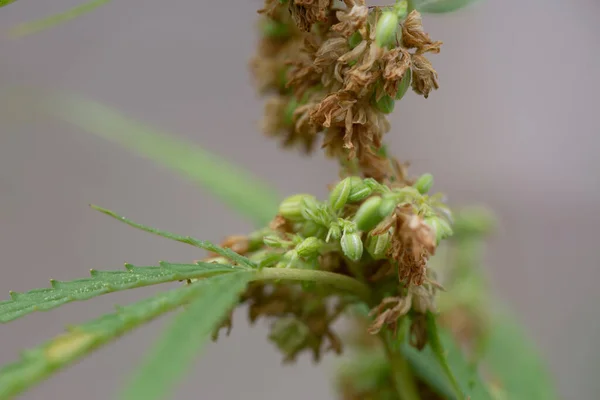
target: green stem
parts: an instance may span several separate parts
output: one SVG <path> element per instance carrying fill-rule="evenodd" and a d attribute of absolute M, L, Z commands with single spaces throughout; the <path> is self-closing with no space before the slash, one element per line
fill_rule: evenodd
<path fill-rule="evenodd" d="M 411 371 L 407 360 L 403 357 L 399 351 L 394 351 L 389 342 L 384 335 L 381 335 L 382 341 L 385 349 L 386 355 L 389 361 L 391 368 L 396 392 L 401 400 L 421 400 Z"/>
<path fill-rule="evenodd" d="M 353 278 L 339 274 L 325 271 L 288 268 L 265 268 L 257 271 L 252 279 L 253 281 L 262 280 L 280 280 L 303 281 L 310 281 L 330 285 L 339 289 L 350 292 L 357 295 L 362 299 L 368 301 L 372 292 L 368 286 Z"/>

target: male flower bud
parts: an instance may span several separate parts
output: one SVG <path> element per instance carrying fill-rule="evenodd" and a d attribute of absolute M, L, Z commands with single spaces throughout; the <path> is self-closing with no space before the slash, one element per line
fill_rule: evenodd
<path fill-rule="evenodd" d="M 385 94 L 377 101 L 375 103 L 376 108 L 380 111 L 385 114 L 389 114 L 393 112 L 395 107 L 395 100 L 391 97 L 389 95 Z"/>
<path fill-rule="evenodd" d="M 348 42 L 350 49 L 353 49 L 357 46 L 362 42 L 363 38 L 360 32 L 358 31 L 356 31 L 349 37 Z"/>
<path fill-rule="evenodd" d="M 286 246 L 290 243 L 289 242 L 284 240 L 279 237 L 271 235 L 270 235 L 263 237 L 263 241 L 266 246 L 274 248 L 281 248 Z"/>
<path fill-rule="evenodd" d="M 313 237 L 311 236 L 319 237 L 323 237 L 326 232 L 324 227 L 320 225 L 313 221 L 305 221 L 299 229 L 300 235 L 304 237 Z"/>
<path fill-rule="evenodd" d="M 379 208 L 379 212 L 382 218 L 382 219 L 386 217 L 396 208 L 398 201 L 396 198 L 390 196 L 386 196 L 381 202 Z"/>
<path fill-rule="evenodd" d="M 341 238 L 340 242 L 342 249 L 343 254 L 351 260 L 354 261 L 358 261 L 361 259 L 363 252 L 363 244 L 361 238 L 360 233 L 356 232 L 347 232 L 345 231 Z"/>
<path fill-rule="evenodd" d="M 326 239 L 328 243 L 331 237 L 335 240 L 339 240 L 342 234 L 340 226 L 336 223 L 330 226 Z"/>
<path fill-rule="evenodd" d="M 420 194 L 424 194 L 428 193 L 431 188 L 433 184 L 433 178 L 432 174 L 429 173 L 425 173 L 419 177 L 413 186 L 418 190 Z"/>
<path fill-rule="evenodd" d="M 358 229 L 362 231 L 369 231 L 379 223 L 383 218 L 380 212 L 380 207 L 382 203 L 382 198 L 379 196 L 373 196 L 366 200 L 359 208 L 356 213 L 354 217 L 354 221 Z"/>
<path fill-rule="evenodd" d="M 351 181 L 351 189 L 348 198 L 348 202 L 357 202 L 363 200 L 372 194 L 373 188 L 368 185 L 360 177 L 354 176 L 349 178 Z"/>
<path fill-rule="evenodd" d="M 319 254 L 319 252 L 322 247 L 324 243 L 323 241 L 314 237 L 310 237 L 303 240 L 300 244 L 296 246 L 296 251 L 299 256 L 303 258 L 310 258 L 315 256 Z"/>
<path fill-rule="evenodd" d="M 396 38 L 396 34 L 399 24 L 399 20 L 397 15 L 393 12 L 386 11 L 382 14 L 377 23 L 376 28 L 375 39 L 377 46 L 383 48 L 392 45 Z"/>
<path fill-rule="evenodd" d="M 411 74 L 412 74 L 410 69 L 407 69 L 404 74 L 399 85 L 398 84 L 398 89 L 396 94 L 395 99 L 398 100 L 402 99 L 405 94 L 410 86 L 411 82 Z"/>
<path fill-rule="evenodd" d="M 345 205 L 351 192 L 352 184 L 351 178 L 348 177 L 339 182 L 333 189 L 330 194 L 329 199 L 329 203 L 334 211 L 338 211 L 342 209 Z"/>
<path fill-rule="evenodd" d="M 451 236 L 453 233 L 449 223 L 444 219 L 436 216 L 432 216 L 424 219 L 424 222 L 434 231 L 436 238 L 436 244 L 439 244 L 441 240 L 445 239 Z"/>
<path fill-rule="evenodd" d="M 308 220 L 317 221 L 321 218 L 319 216 L 320 212 L 318 202 L 314 196 L 306 196 L 302 198 L 302 203 L 301 212 L 303 217 Z"/>
<path fill-rule="evenodd" d="M 306 194 L 297 194 L 287 198 L 283 200 L 279 207 L 279 214 L 288 220 L 293 221 L 301 221 L 305 218 L 303 218 L 302 210 L 304 206 L 303 203 L 303 199 L 308 197 L 314 199 L 314 197 L 310 195 Z"/>
<path fill-rule="evenodd" d="M 385 258 L 391 243 L 391 232 L 387 231 L 379 235 L 374 235 L 370 233 L 367 238 L 366 245 L 367 252 L 376 260 Z"/>

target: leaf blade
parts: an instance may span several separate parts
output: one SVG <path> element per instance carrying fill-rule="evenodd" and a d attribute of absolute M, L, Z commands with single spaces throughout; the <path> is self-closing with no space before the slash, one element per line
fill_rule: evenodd
<path fill-rule="evenodd" d="M 228 273 L 245 269 L 241 267 L 210 263 L 182 264 L 161 263 L 160 266 L 137 267 L 126 263 L 126 269 L 118 271 L 90 271 L 91 277 L 66 282 L 51 280 L 52 288 L 36 289 L 22 293 L 11 292 L 11 300 L 0 301 L 0 323 L 6 323 L 36 311 L 48 311 L 71 302 L 88 300 L 101 295 L 129 289 L 182 280 L 199 278 L 221 273 Z"/>
<path fill-rule="evenodd" d="M 437 14 L 453 12 L 468 6 L 480 0 L 414 0 L 414 6 L 418 11 L 422 13 Z"/>
<path fill-rule="evenodd" d="M 488 365 L 493 375 L 494 379 L 499 381 L 501 389 L 510 399 L 519 400 L 555 400 L 559 398 L 553 380 L 537 350 L 536 346 L 510 314 L 505 311 L 500 311 L 493 316 L 486 342 L 483 358 L 484 363 Z"/>
<path fill-rule="evenodd" d="M 36 20 L 20 24 L 14 27 L 10 31 L 10 35 L 16 37 L 21 37 L 31 35 L 71 20 L 88 13 L 105 4 L 106 4 L 112 0 L 92 0 L 88 2 L 74 7 L 64 12 L 46 17 Z"/>
<path fill-rule="evenodd" d="M 17 1 L 18 0 L 0 0 L 0 8 L 4 7 Z"/>
<path fill-rule="evenodd" d="M 150 321 L 165 313 L 175 309 L 199 296 L 210 283 L 208 279 L 169 291 L 160 293 L 150 298 L 120 308 L 114 313 L 106 315 L 81 325 L 68 328 L 66 333 L 23 353 L 21 359 L 0 369 L 0 399 L 7 400 L 13 398 L 32 386 L 46 379 L 54 373 L 87 354 L 145 323 Z"/>
<path fill-rule="evenodd" d="M 184 372 L 218 325 L 230 310 L 239 300 L 239 296 L 251 279 L 253 271 L 235 273 L 217 277 L 211 279 L 211 285 L 206 287 L 205 291 L 190 304 L 188 308 L 175 317 L 174 321 L 167 329 L 146 359 L 141 368 L 126 387 L 119 398 L 123 400 L 152 400 L 164 398 L 169 389 Z"/>
<path fill-rule="evenodd" d="M 439 344 L 444 350 L 446 360 L 449 368 L 453 373 L 462 393 L 464 393 L 474 400 L 492 400 L 486 385 L 477 371 L 474 370 L 471 365 L 465 358 L 461 350 L 456 344 L 450 333 L 440 329 L 439 332 Z M 441 395 L 451 400 L 461 400 L 465 398 L 458 397 L 454 388 L 444 368 L 439 361 L 439 357 L 432 349 L 432 345 L 427 345 L 421 352 L 412 347 L 405 341 L 402 345 L 402 352 L 409 362 L 418 376 L 427 383 Z"/>
<path fill-rule="evenodd" d="M 52 114 L 89 132 L 128 148 L 180 174 L 189 180 L 199 184 L 260 227 L 265 226 L 277 213 L 280 198 L 271 187 L 239 168 L 210 152 L 202 148 L 142 124 L 121 114 L 116 110 L 97 102 L 78 97 L 65 95 L 55 98 L 51 98 L 47 105 Z"/>
<path fill-rule="evenodd" d="M 229 259 L 249 268 L 257 268 L 257 264 L 235 252 L 230 249 L 221 247 L 207 241 L 201 241 L 188 236 L 182 236 L 169 232 L 149 227 L 130 220 L 112 211 L 95 205 L 91 205 L 92 208 L 100 212 L 128 225 L 146 232 L 154 234 L 165 238 L 184 243 L 213 252 Z"/>

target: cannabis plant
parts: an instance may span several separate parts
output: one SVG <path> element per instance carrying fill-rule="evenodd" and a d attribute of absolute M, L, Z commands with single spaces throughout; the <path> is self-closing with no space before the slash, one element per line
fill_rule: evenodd
<path fill-rule="evenodd" d="M 44 110 L 75 125 L 148 156 L 212 190 L 216 196 L 256 223 L 256 230 L 243 236 L 230 236 L 218 244 L 149 227 L 95 205 L 91 208 L 135 228 L 208 251 L 203 258 L 185 263 L 162 262 L 151 267 L 126 264 L 124 269 L 111 271 L 92 270 L 89 278 L 66 281 L 51 280 L 49 288 L 10 294 L 10 299 L 0 302 L 0 321 L 5 323 L 38 311 L 48 311 L 70 302 L 88 300 L 107 293 L 177 281 L 181 285 L 80 325 L 68 327 L 65 333 L 21 354 L 21 359 L 0 370 L 0 399 L 10 399 L 109 342 L 170 311 L 177 314 L 119 395 L 123 400 L 147 400 L 169 398 L 169 393 L 208 340 L 227 340 L 219 333 L 231 331 L 233 309 L 246 304 L 250 322 L 265 320 L 270 324 L 269 339 L 281 353 L 283 362 L 290 363 L 306 351 L 318 362 L 325 353 L 343 354 L 336 384 L 340 399 L 469 399 L 552 400 L 556 395 L 533 346 L 506 313 L 498 310 L 488 293 L 480 266 L 484 243 L 495 222 L 491 214 L 482 208 L 451 210 L 442 194 L 435 192 L 432 174 L 411 177 L 407 164 L 394 157 L 383 141 L 385 134 L 410 135 L 390 126 L 387 116 L 410 91 L 427 99 L 439 86 L 439 78 L 429 58 L 439 52 L 443 42 L 431 39 L 422 26 L 423 14 L 453 11 L 468 3 L 464 0 L 399 1 L 389 5 L 370 5 L 364 0 L 266 0 L 259 12 L 260 42 L 250 65 L 259 93 L 266 98 L 263 129 L 267 136 L 279 141 L 286 150 L 314 153 L 320 149 L 338 165 L 339 178 L 330 184 L 328 197 L 320 199 L 308 193 L 295 193 L 280 200 L 269 187 L 213 155 L 125 117 L 106 106 L 67 94 L 53 94 L 49 101 L 42 101 Z M 20 27 L 13 33 L 28 34 L 68 19 L 105 1 L 96 1 L 60 15 Z M 344 316 L 350 323 L 349 332 L 337 333 L 332 324 Z"/>

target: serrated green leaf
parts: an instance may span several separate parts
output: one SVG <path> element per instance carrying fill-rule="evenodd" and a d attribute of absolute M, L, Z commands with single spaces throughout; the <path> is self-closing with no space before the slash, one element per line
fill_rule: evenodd
<path fill-rule="evenodd" d="M 52 114 L 85 130 L 129 148 L 144 156 L 149 158 L 172 170 L 178 172 L 188 179 L 205 187 L 224 202 L 262 228 L 276 215 L 279 203 L 279 197 L 271 187 L 239 168 L 210 152 L 192 144 L 128 118 L 116 110 L 97 102 L 78 97 L 65 95 L 50 98 L 47 105 Z"/>
<path fill-rule="evenodd" d="M 91 270 L 91 277 L 70 281 L 61 281 L 51 280 L 52 288 L 36 289 L 23 293 L 11 292 L 12 300 L 0 301 L 0 323 L 5 323 L 36 311 L 47 311 L 70 302 L 87 300 L 108 293 L 174 281 L 198 278 L 223 273 L 245 270 L 245 268 L 241 267 L 209 263 L 184 264 L 162 263 L 158 266 L 137 267 L 126 263 L 126 270 L 112 271 L 103 271 Z"/>
<path fill-rule="evenodd" d="M 251 279 L 253 272 L 249 271 L 218 276 L 210 279 L 210 283 L 201 294 L 182 311 L 164 333 L 157 344 L 151 351 L 142 366 L 119 397 L 124 400 L 152 400 L 166 398 L 168 392 L 178 379 L 183 376 L 201 348 L 208 340 L 213 332 L 239 300 L 239 296 Z"/>
<path fill-rule="evenodd" d="M 6 6 L 15 2 L 17 0 L 0 0 L 0 8 Z"/>
<path fill-rule="evenodd" d="M 428 13 L 432 14 L 453 12 L 460 9 L 465 7 L 479 0 L 413 0 L 414 6 L 419 12 L 424 13 Z"/>
<path fill-rule="evenodd" d="M 92 208 L 114 218 L 119 221 L 136 228 L 165 238 L 184 243 L 218 254 L 248 268 L 257 268 L 257 264 L 245 257 L 231 250 L 232 249 L 223 248 L 207 241 L 201 241 L 188 236 L 186 237 L 142 225 L 128 219 L 109 210 L 91 204 Z"/>
<path fill-rule="evenodd" d="M 450 332 L 439 329 L 439 343 L 427 345 L 421 352 L 405 342 L 402 346 L 402 352 L 408 360 L 417 376 L 427 383 L 441 395 L 450 400 L 462 400 L 466 398 L 473 400 L 492 400 L 487 387 L 480 375 L 466 359 L 462 351 L 456 344 Z M 445 368 L 440 362 L 439 353 L 444 355 L 449 369 L 455 378 L 461 392 L 469 397 L 459 397 L 456 392 Z M 432 349 L 439 345 L 437 351 Z"/>
<path fill-rule="evenodd" d="M 486 338 L 486 348 L 484 356 L 484 362 L 488 366 L 495 381 L 499 381 L 500 390 L 511 400 L 554 400 L 559 398 L 552 378 L 543 360 L 538 353 L 536 346 L 510 314 L 504 311 L 493 316 L 489 334 Z"/>
<path fill-rule="evenodd" d="M 51 340 L 35 348 L 22 352 L 21 360 L 3 367 L 0 371 L 0 399 L 7 400 L 15 397 L 25 390 L 49 377 L 50 375 L 87 354 L 141 325 L 165 313 L 175 309 L 203 295 L 207 289 L 211 288 L 212 281 L 217 278 L 207 279 L 169 291 L 160 293 L 148 299 L 126 306 L 118 308 L 117 312 L 103 316 L 82 325 L 69 327 L 66 333 Z"/>
<path fill-rule="evenodd" d="M 76 18 L 84 14 L 88 13 L 101 6 L 111 1 L 112 0 L 93 0 L 83 4 L 72 8 L 62 13 L 53 15 L 37 20 L 17 25 L 9 31 L 12 36 L 21 37 L 36 33 Z"/>

